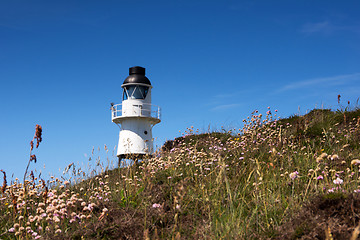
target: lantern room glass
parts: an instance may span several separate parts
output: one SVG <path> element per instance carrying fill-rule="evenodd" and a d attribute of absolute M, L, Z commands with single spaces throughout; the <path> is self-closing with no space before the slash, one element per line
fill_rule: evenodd
<path fill-rule="evenodd" d="M 129 85 L 131 86 L 126 86 L 124 87 L 123 96 L 123 100 L 132 99 L 145 99 L 149 89 L 150 88 L 146 86 L 134 85 Z"/>

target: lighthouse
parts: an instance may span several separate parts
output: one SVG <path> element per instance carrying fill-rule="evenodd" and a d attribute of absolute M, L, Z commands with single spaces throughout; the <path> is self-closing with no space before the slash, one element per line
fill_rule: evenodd
<path fill-rule="evenodd" d="M 145 68 L 137 66 L 129 68 L 129 76 L 126 78 L 121 86 L 123 90 L 122 93 L 122 104 L 111 105 L 111 112 L 112 122 L 116 123 L 120 128 L 119 139 L 117 153 L 119 160 L 124 159 L 132 159 L 134 160 L 147 158 L 153 154 L 153 144 L 152 129 L 154 125 L 160 123 L 160 107 L 156 106 L 151 103 L 151 92 L 152 86 L 150 80 L 145 75 Z"/>

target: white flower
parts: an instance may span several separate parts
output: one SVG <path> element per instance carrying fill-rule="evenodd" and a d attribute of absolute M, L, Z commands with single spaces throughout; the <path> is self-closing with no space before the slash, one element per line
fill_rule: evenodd
<path fill-rule="evenodd" d="M 60 219 L 56 216 L 54 216 L 53 219 L 54 222 L 60 222 Z"/>
<path fill-rule="evenodd" d="M 320 158 L 324 159 L 325 158 L 329 155 L 326 153 L 322 153 L 320 156 Z"/>
<path fill-rule="evenodd" d="M 359 159 L 355 159 L 351 161 L 351 165 L 356 165 L 360 164 L 360 160 Z"/>
<path fill-rule="evenodd" d="M 338 177 L 337 179 L 333 180 L 333 183 L 339 185 L 343 183 L 343 180 Z"/>

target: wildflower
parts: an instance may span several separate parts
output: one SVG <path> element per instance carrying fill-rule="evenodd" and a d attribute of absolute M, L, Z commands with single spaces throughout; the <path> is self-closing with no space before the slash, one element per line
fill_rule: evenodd
<path fill-rule="evenodd" d="M 160 204 L 156 203 L 155 203 L 151 206 L 154 208 L 160 208 L 162 206 Z"/>
<path fill-rule="evenodd" d="M 9 229 L 8 232 L 15 232 L 15 228 L 13 227 Z"/>
<path fill-rule="evenodd" d="M 93 209 L 93 203 L 89 204 L 87 205 L 89 206 L 87 206 L 90 211 Z"/>
<path fill-rule="evenodd" d="M 329 155 L 326 153 L 322 153 L 320 156 L 320 158 L 324 158 L 323 159 L 327 157 Z M 322 151 L 324 150 L 323 148 Z"/>
<path fill-rule="evenodd" d="M 335 154 L 331 156 L 331 160 L 338 160 L 339 158 L 340 157 L 336 154 Z"/>
<path fill-rule="evenodd" d="M 55 234 L 61 233 L 63 231 L 61 229 L 57 229 L 55 232 Z"/>
<path fill-rule="evenodd" d="M 343 180 L 338 177 L 337 179 L 333 180 L 333 183 L 339 185 L 343 183 Z"/>
<path fill-rule="evenodd" d="M 59 220 L 58 216 L 54 216 L 53 218 L 54 222 L 60 222 L 60 218 Z"/>
<path fill-rule="evenodd" d="M 320 174 L 317 178 L 317 180 L 322 180 L 323 178 L 322 174 L 321 176 Z"/>
<path fill-rule="evenodd" d="M 351 165 L 356 165 L 360 164 L 360 160 L 359 159 L 355 159 L 351 161 Z"/>
<path fill-rule="evenodd" d="M 299 173 L 298 171 L 295 171 L 291 173 L 290 172 L 289 177 L 293 180 L 297 178 Z"/>

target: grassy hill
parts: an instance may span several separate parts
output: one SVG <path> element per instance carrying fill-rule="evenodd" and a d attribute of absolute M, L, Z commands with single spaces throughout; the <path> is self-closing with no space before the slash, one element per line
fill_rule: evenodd
<path fill-rule="evenodd" d="M 53 179 L 47 181 L 31 176 L 23 184 L 19 180 L 7 184 L 5 175 L 0 201 L 0 239 L 298 239 L 356 239 L 359 233 L 360 199 L 359 171 L 360 157 L 360 110 L 346 111 L 335 111 L 315 109 L 308 114 L 279 120 L 269 111 L 265 115 L 255 112 L 245 120 L 243 128 L 226 131 L 200 134 L 189 128 L 185 136 L 167 142 L 153 158 L 127 167 L 108 170 L 92 178 L 86 173 L 72 165 L 68 166 L 67 171 L 72 174 L 71 179 Z"/>

